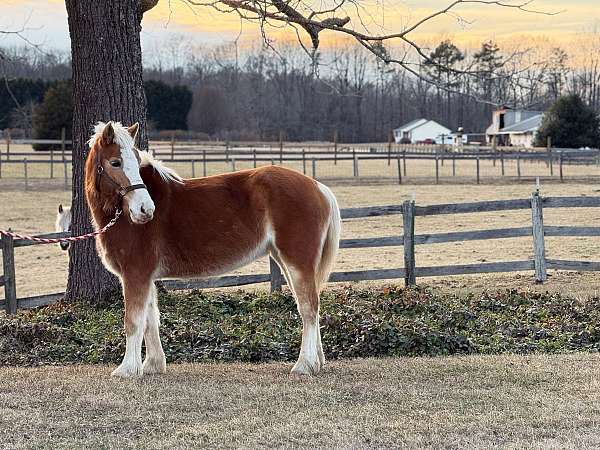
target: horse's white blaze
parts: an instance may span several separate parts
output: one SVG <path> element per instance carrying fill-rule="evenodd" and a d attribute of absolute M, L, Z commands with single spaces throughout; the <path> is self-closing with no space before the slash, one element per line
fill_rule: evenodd
<path fill-rule="evenodd" d="M 115 139 L 115 143 L 120 147 L 121 153 L 123 172 L 129 181 L 130 185 L 139 184 L 143 183 L 139 170 L 140 164 L 136 156 L 134 146 L 134 140 L 126 128 L 119 123 L 113 123 Z M 138 189 L 127 194 L 128 205 L 131 217 L 134 222 L 142 222 L 152 218 L 155 208 L 154 202 L 146 189 Z"/>
<path fill-rule="evenodd" d="M 155 208 L 154 202 L 146 189 L 137 189 L 127 194 L 127 199 L 131 217 L 134 222 L 142 222 L 152 218 Z M 143 183 L 139 170 L 139 164 L 134 152 L 133 144 L 129 147 L 121 147 L 121 155 L 123 162 L 123 170 L 131 185 Z"/>

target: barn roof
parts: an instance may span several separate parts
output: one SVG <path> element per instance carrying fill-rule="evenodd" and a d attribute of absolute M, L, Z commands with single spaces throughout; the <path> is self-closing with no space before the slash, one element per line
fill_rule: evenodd
<path fill-rule="evenodd" d="M 543 114 L 540 114 L 516 123 L 504 128 L 496 134 L 521 134 L 537 130 L 541 124 Z"/>

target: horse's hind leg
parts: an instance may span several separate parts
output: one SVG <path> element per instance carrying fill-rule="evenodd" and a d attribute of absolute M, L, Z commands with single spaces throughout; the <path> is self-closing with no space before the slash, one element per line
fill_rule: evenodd
<path fill-rule="evenodd" d="M 319 325 L 319 294 L 315 278 L 314 273 L 301 273 L 288 266 L 288 271 L 293 289 L 296 298 L 298 310 L 302 319 L 302 342 L 299 357 L 296 363 L 292 369 L 292 374 L 303 375 L 315 375 L 320 371 L 325 361 L 321 340 Z"/>
<path fill-rule="evenodd" d="M 123 277 L 123 286 L 125 306 L 125 310 L 124 325 L 126 337 L 126 350 L 124 358 L 119 367 L 112 372 L 112 376 L 125 377 L 133 377 L 142 375 L 142 364 L 141 355 L 142 341 L 146 324 L 146 319 L 148 307 L 148 301 L 151 282 L 147 280 L 142 281 Z"/>
<path fill-rule="evenodd" d="M 152 282 L 149 290 L 146 322 L 146 326 L 144 334 L 144 339 L 146 350 L 146 356 L 143 365 L 143 375 L 162 373 L 166 373 L 166 358 L 162 346 L 159 333 L 160 315 L 157 300 L 156 288 Z"/>

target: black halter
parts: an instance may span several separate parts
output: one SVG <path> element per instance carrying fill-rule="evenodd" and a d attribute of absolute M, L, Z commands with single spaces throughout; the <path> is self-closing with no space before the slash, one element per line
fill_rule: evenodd
<path fill-rule="evenodd" d="M 123 197 L 128 193 L 135 190 L 140 189 L 147 189 L 147 186 L 143 183 L 136 184 L 128 186 L 122 186 L 106 173 L 105 172 L 103 166 L 100 164 L 98 164 L 97 168 L 98 180 L 100 176 L 105 176 L 107 180 L 117 188 L 116 190 L 119 195 Z"/>

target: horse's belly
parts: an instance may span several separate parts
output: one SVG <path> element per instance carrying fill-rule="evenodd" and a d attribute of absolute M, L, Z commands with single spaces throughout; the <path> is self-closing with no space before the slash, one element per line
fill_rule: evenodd
<path fill-rule="evenodd" d="M 188 278 L 218 276 L 245 266 L 268 253 L 268 242 L 263 242 L 257 245 L 228 248 L 224 247 L 217 252 L 211 251 L 208 249 L 203 249 L 191 255 L 173 255 L 161 264 L 161 278 Z"/>

